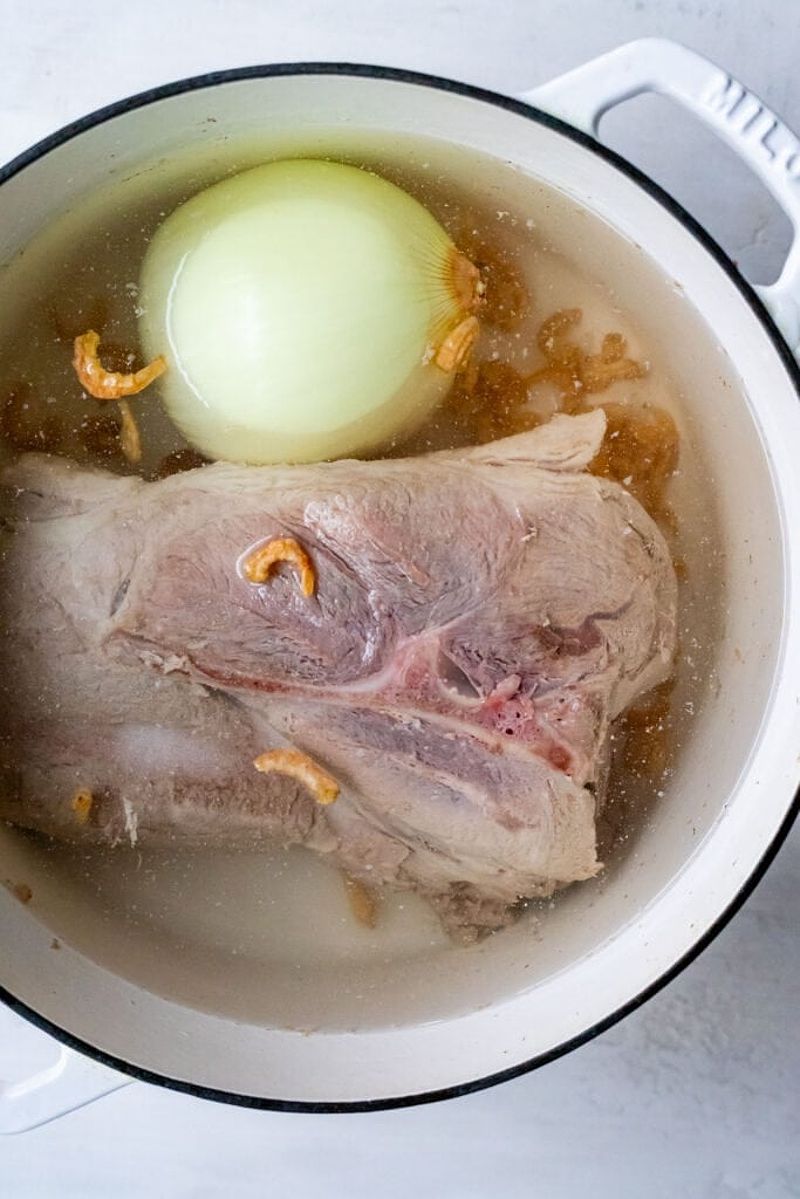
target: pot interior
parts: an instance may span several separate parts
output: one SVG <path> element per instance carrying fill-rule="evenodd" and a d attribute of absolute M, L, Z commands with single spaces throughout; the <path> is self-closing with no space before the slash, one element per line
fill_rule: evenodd
<path fill-rule="evenodd" d="M 567 247 L 582 273 L 614 294 L 622 330 L 668 368 L 679 400 L 683 455 L 674 493 L 698 529 L 688 543 L 679 681 L 679 749 L 668 781 L 610 855 L 604 874 L 529 912 L 514 926 L 468 948 L 448 943 L 432 913 L 413 895 L 393 899 L 376 931 L 354 926 L 336 873 L 303 851 L 225 854 L 54 853 L 10 828 L 0 829 L 0 879 L 29 886 L 33 897 L 26 906 L 0 893 L 0 929 L 6 947 L 0 983 L 36 1012 L 85 1041 L 134 1064 L 186 1081 L 243 1093 L 301 1100 L 373 1099 L 452 1085 L 550 1051 L 628 1002 L 685 953 L 731 901 L 766 849 L 791 799 L 797 765 L 772 753 L 771 782 L 754 765 L 784 643 L 787 576 L 772 427 L 782 419 L 787 447 L 797 435 L 794 387 L 764 328 L 734 283 L 693 235 L 624 173 L 563 133 L 474 97 L 394 79 L 303 74 L 229 81 L 133 108 L 58 145 L 0 186 L 0 260 L 13 270 L 20 250 L 46 256 L 54 244 L 36 236 L 58 218 L 81 221 L 96 192 L 127 178 L 130 199 L 184 178 L 189 154 L 199 187 L 232 157 L 240 167 L 285 154 L 333 155 L 381 162 L 447 174 L 494 208 L 530 214 L 542 242 Z M 567 272 L 548 281 L 555 307 L 593 304 L 592 288 Z M 370 1032 L 370 1051 L 337 1057 L 348 1032 Z"/>

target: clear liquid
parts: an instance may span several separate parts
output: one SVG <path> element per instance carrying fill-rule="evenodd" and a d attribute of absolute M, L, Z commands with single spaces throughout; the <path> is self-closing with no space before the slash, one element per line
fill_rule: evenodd
<path fill-rule="evenodd" d="M 354 997 L 365 1020 L 383 1021 L 387 988 L 402 989 L 407 966 L 440 954 L 479 953 L 449 945 L 430 909 L 413 895 L 388 893 L 382 900 L 379 923 L 373 931 L 354 922 L 338 871 L 302 850 L 246 853 L 76 848 L 13 832 L 33 893 L 32 904 L 59 939 L 163 994 L 205 1009 L 294 1027 L 345 1024 Z M 721 627 L 722 575 L 715 509 L 700 439 L 683 402 L 689 385 L 659 320 L 659 302 L 675 302 L 674 291 L 637 250 L 575 203 L 495 160 L 423 140 L 394 140 L 391 151 L 352 132 L 318 136 L 314 147 L 296 146 L 293 153 L 319 152 L 373 168 L 416 194 L 466 250 L 477 240 L 512 265 L 530 299 L 525 316 L 484 330 L 476 356 L 528 373 L 537 367 L 536 330 L 556 309 L 579 307 L 583 314 L 577 337 L 593 353 L 608 331 L 625 336 L 628 356 L 650 364 L 646 378 L 615 384 L 598 399 L 665 408 L 680 430 L 680 464 L 668 496 L 678 521 L 673 550 L 686 566 L 680 590 L 680 647 L 665 768 L 656 775 L 629 769 L 617 754 L 601 829 L 601 850 L 610 871 L 617 855 L 630 852 L 686 738 L 713 680 L 714 647 Z M 223 151 L 157 164 L 87 200 L 48 229 L 0 274 L 0 398 L 26 385 L 37 409 L 59 418 L 62 452 L 82 462 L 97 461 L 97 443 L 85 434 L 99 407 L 83 394 L 71 368 L 72 337 L 100 324 L 104 345 L 123 353 L 137 349 L 137 279 L 147 240 L 166 214 L 205 185 L 263 160 L 258 145 L 226 145 Z M 144 454 L 139 471 L 152 478 L 165 458 L 185 445 L 158 403 L 157 384 L 137 404 Z M 394 453 L 419 452 L 458 443 L 459 429 L 441 414 Z M 121 473 L 133 469 L 113 452 L 102 464 Z M 542 419 L 556 406 L 546 395 L 535 400 Z M 720 363 L 720 387 L 731 386 Z M 270 985 L 253 985 L 267 973 Z"/>

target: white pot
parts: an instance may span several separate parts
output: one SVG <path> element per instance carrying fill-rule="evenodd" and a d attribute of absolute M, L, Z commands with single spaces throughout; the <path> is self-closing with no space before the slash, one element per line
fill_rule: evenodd
<path fill-rule="evenodd" d="M 715 935 L 752 888 L 790 826 L 800 774 L 800 541 L 800 409 L 795 351 L 800 335 L 800 150 L 789 131 L 740 85 L 693 53 L 668 42 L 648 41 L 628 45 L 517 101 L 455 83 L 382 69 L 328 65 L 269 67 L 222 73 L 155 90 L 95 114 L 38 145 L 0 172 L 0 262 L 19 250 L 45 224 L 91 188 L 195 142 L 268 130 L 300 132 L 320 123 L 431 136 L 497 156 L 577 199 L 642 250 L 682 294 L 663 314 L 693 385 L 686 399 L 701 432 L 722 517 L 728 610 L 720 641 L 718 694 L 707 702 L 681 755 L 677 772 L 636 848 L 601 884 L 572 889 L 535 940 L 525 924 L 467 950 L 450 949 L 409 960 L 380 1017 L 365 1024 L 357 997 L 338 999 L 335 1027 L 305 1033 L 213 1011 L 199 991 L 191 1006 L 110 969 L 102 951 L 51 950 L 52 932 L 36 912 L 0 888 L 0 983 L 7 1003 L 96 1062 L 68 1054 L 54 1071 L 0 1095 L 0 1123 L 8 1130 L 32 1125 L 125 1081 L 98 1064 L 205 1096 L 259 1106 L 327 1110 L 401 1104 L 461 1093 L 544 1063 L 607 1027 L 668 981 Z M 703 231 L 651 182 L 591 139 L 599 115 L 619 100 L 647 89 L 668 93 L 718 131 L 761 177 L 795 223 L 795 242 L 780 282 L 757 295 Z M 709 329 L 742 387 L 717 398 L 706 347 Z M 19 875 L 18 838 L 0 829 L 0 878 Z M 126 925 L 111 929 L 117 945 L 126 946 Z M 254 984 L 268 989 L 281 980 L 264 974 Z"/>

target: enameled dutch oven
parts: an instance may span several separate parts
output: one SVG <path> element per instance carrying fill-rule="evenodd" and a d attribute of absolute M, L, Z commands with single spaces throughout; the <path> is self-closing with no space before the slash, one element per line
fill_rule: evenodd
<path fill-rule="evenodd" d="M 330 1021 L 299 1029 L 248 1014 L 241 994 L 235 1011 L 208 1000 L 200 966 L 179 997 L 158 979 L 137 977 L 132 943 L 125 970 L 115 967 L 130 931 L 123 921 L 110 931 L 116 955 L 103 943 L 51 951 L 53 931 L 35 902 L 24 906 L 0 887 L 0 986 L 6 1002 L 67 1046 L 53 1069 L 0 1093 L 0 1125 L 9 1131 L 31 1126 L 124 1083 L 128 1075 L 224 1101 L 274 1108 L 322 1111 L 377 1108 L 447 1097 L 498 1082 L 547 1062 L 609 1027 L 671 979 L 715 936 L 760 878 L 792 822 L 800 773 L 800 408 L 795 354 L 800 340 L 800 145 L 784 125 L 741 85 L 697 55 L 673 43 L 649 40 L 624 46 L 522 98 L 513 99 L 447 80 L 380 68 L 334 64 L 278 65 L 222 72 L 155 89 L 93 114 L 40 143 L 0 170 L 0 262 L 7 261 L 53 218 L 99 186 L 199 144 L 281 130 L 299 135 L 319 126 L 431 137 L 494 156 L 570 196 L 636 247 L 670 288 L 659 319 L 680 348 L 675 367 L 692 378 L 684 397 L 709 465 L 710 495 L 719 509 L 726 600 L 715 665 L 717 685 L 698 714 L 665 794 L 631 852 L 599 883 L 572 889 L 538 930 L 525 922 L 470 949 L 441 949 L 389 966 L 371 1006 L 360 1003 L 356 989 L 331 990 Z M 598 118 L 613 105 L 644 90 L 669 94 L 717 132 L 755 171 L 794 222 L 795 240 L 779 280 L 767 289 L 753 289 L 705 231 L 651 181 L 595 140 Z M 0 879 L 33 868 L 17 835 L 1 829 Z M 277 960 L 247 983 L 232 976 L 230 986 L 269 993 L 292 967 Z M 718 361 L 738 383 L 719 398 Z M 712 339 L 717 358 L 703 352 Z"/>

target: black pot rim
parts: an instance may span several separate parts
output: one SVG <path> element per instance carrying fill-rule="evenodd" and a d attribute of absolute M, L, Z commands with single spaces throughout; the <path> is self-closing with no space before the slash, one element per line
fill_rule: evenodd
<path fill-rule="evenodd" d="M 303 62 L 255 65 L 206 73 L 152 88 L 99 109 L 50 134 L 0 168 L 0 186 L 53 150 L 91 129 L 134 110 L 173 97 L 233 82 L 259 78 L 310 75 L 325 75 L 387 80 L 451 93 L 495 106 L 557 131 L 608 162 L 639 185 L 689 231 L 736 286 L 769 337 L 800 398 L 800 367 L 756 292 L 713 238 L 674 198 L 630 162 L 567 123 L 529 104 L 492 91 L 438 76 L 382 66 L 329 62 Z M 560 1057 L 595 1038 L 642 1005 L 675 978 L 708 947 L 752 893 L 776 855 L 800 811 L 800 789 L 760 861 L 729 904 L 683 956 L 642 991 L 601 1020 L 551 1050 L 506 1069 L 435 1090 L 374 1100 L 328 1102 L 284 1100 L 237 1093 L 181 1080 L 135 1065 L 82 1040 L 33 1009 L 0 985 L 0 998 L 8 1007 L 68 1047 L 137 1080 L 209 1100 L 256 1109 L 310 1113 L 364 1112 L 406 1107 L 463 1096 L 521 1076 Z"/>

